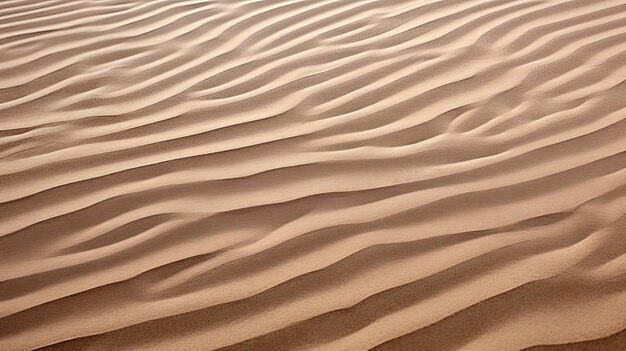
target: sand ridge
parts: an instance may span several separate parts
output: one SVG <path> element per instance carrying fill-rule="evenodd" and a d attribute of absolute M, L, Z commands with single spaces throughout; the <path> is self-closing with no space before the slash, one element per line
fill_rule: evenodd
<path fill-rule="evenodd" d="M 0 2 L 0 350 L 366 350 L 625 350 L 626 344 L 626 0 L 7 0 Z"/>

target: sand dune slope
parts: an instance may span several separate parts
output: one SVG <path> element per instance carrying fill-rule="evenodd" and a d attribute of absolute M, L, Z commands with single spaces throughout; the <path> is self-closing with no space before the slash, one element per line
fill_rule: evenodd
<path fill-rule="evenodd" d="M 0 2 L 0 350 L 367 350 L 626 350 L 626 0 L 4 0 Z"/>

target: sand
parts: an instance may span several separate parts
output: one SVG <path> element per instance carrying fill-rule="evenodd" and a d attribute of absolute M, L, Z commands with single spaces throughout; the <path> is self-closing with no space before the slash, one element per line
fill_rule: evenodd
<path fill-rule="evenodd" d="M 0 2 L 0 350 L 215 350 L 626 350 L 626 0 L 4 0 Z"/>

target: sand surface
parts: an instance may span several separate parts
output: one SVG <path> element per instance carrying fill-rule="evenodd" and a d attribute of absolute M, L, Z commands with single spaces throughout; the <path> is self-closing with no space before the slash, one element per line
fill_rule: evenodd
<path fill-rule="evenodd" d="M 626 350 L 626 0 L 1 0 L 0 5 L 0 350 L 367 350 Z"/>

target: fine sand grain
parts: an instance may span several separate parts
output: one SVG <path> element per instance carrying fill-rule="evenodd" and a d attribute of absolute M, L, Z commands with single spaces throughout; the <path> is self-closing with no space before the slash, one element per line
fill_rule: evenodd
<path fill-rule="evenodd" d="M 626 350 L 626 0 L 0 0 L 0 350 L 368 350 L 473 350 L 477 351 L 558 350 Z"/>

